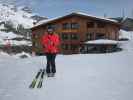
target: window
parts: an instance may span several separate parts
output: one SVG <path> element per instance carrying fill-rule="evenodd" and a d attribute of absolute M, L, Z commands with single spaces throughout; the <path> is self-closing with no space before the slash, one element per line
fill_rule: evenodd
<path fill-rule="evenodd" d="M 63 25 L 63 29 L 79 29 L 80 25 L 77 23 L 64 23 Z"/>
<path fill-rule="evenodd" d="M 96 33 L 96 39 L 104 39 L 105 38 L 105 34 L 103 33 Z"/>
<path fill-rule="evenodd" d="M 68 40 L 69 38 L 68 34 L 64 33 L 62 33 L 62 40 Z"/>
<path fill-rule="evenodd" d="M 101 22 L 98 22 L 97 25 L 98 28 L 104 28 L 105 27 L 105 23 Z"/>
<path fill-rule="evenodd" d="M 72 34 L 71 35 L 71 39 L 73 40 L 77 40 L 78 38 L 78 34 L 74 33 Z"/>
<path fill-rule="evenodd" d="M 63 44 L 62 47 L 62 49 L 67 50 L 69 49 L 69 45 L 67 44 Z"/>
<path fill-rule="evenodd" d="M 78 23 L 71 23 L 71 29 L 79 29 L 79 27 L 80 27 Z"/>
<path fill-rule="evenodd" d="M 71 50 L 75 50 L 79 47 L 77 45 L 71 44 Z"/>
<path fill-rule="evenodd" d="M 51 28 L 55 30 L 58 28 L 58 25 L 54 24 L 50 24 L 46 27 L 49 29 L 51 29 Z"/>
<path fill-rule="evenodd" d="M 87 22 L 87 28 L 94 28 L 95 24 L 94 22 Z"/>
<path fill-rule="evenodd" d="M 71 29 L 71 24 L 69 23 L 64 23 L 63 25 L 63 29 Z"/>

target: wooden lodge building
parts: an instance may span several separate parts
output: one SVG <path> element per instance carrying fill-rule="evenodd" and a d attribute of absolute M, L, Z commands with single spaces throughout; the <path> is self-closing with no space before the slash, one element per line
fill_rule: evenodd
<path fill-rule="evenodd" d="M 110 19 L 93 16 L 83 13 L 79 12 L 75 12 L 67 15 L 51 19 L 43 20 L 36 24 L 31 28 L 32 32 L 32 42 L 33 44 L 32 49 L 35 53 L 39 54 L 43 53 L 41 44 L 40 43 L 40 39 L 42 35 L 43 34 L 44 34 L 48 27 L 53 28 L 55 33 L 59 34 L 61 40 L 60 53 L 63 54 L 71 54 L 78 53 L 82 52 L 80 50 L 84 49 L 84 44 L 86 41 L 90 41 L 100 39 L 118 40 L 119 32 L 120 28 L 120 24 L 115 21 Z M 88 50 L 88 47 L 87 48 Z"/>

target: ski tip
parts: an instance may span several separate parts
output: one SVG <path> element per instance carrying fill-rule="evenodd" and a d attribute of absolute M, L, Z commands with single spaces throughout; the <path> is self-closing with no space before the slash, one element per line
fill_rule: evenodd
<path fill-rule="evenodd" d="M 32 85 L 30 85 L 29 88 L 32 89 L 35 87 Z"/>

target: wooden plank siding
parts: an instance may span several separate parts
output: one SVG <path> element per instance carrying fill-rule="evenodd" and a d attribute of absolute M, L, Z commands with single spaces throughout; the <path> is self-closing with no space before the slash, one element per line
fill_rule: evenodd
<path fill-rule="evenodd" d="M 56 25 L 55 33 L 59 34 L 59 35 L 61 39 L 61 48 L 60 47 L 61 52 L 60 53 L 64 54 L 68 54 L 79 53 L 79 51 L 80 43 L 85 42 L 87 39 L 87 33 L 91 33 L 92 35 L 92 39 L 94 40 L 96 39 L 96 35 L 99 33 L 100 35 L 100 33 L 104 34 L 106 39 L 118 40 L 119 33 L 120 27 L 117 25 L 107 22 L 97 20 L 85 17 L 77 16 L 70 16 L 68 17 L 54 21 L 51 22 L 47 24 L 39 26 L 40 27 L 34 28 L 32 29 L 32 33 L 36 35 L 34 36 L 32 36 L 32 40 L 33 44 L 32 50 L 36 52 L 37 53 L 43 53 L 42 47 L 40 43 L 40 39 L 41 37 L 45 32 L 47 28 L 47 27 L 49 24 Z M 63 24 L 66 23 L 77 23 L 79 24 L 79 28 L 77 29 L 63 29 Z M 79 39 L 75 40 L 70 39 L 70 35 L 72 34 L 77 34 Z M 62 38 L 62 34 L 69 34 L 69 39 L 67 40 L 63 40 Z M 87 28 L 87 23 L 90 23 L 88 22 L 92 22 L 94 23 L 94 27 L 90 28 Z M 69 47 L 72 45 L 76 45 L 77 47 L 77 49 L 75 50 L 73 50 Z M 68 50 L 64 50 L 62 47 L 66 44 L 68 44 Z M 104 24 L 104 26 L 103 28 L 99 28 L 97 23 L 99 23 L 100 25 L 100 23 Z"/>

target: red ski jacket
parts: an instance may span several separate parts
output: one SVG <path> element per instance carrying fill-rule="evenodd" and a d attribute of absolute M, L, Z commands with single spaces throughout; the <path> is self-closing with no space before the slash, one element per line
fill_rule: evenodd
<path fill-rule="evenodd" d="M 45 33 L 42 37 L 41 41 L 43 48 L 44 53 L 53 53 L 51 54 L 56 53 L 60 52 L 59 51 L 60 40 L 58 35 L 57 34 L 53 34 L 51 35 L 47 33 Z"/>

